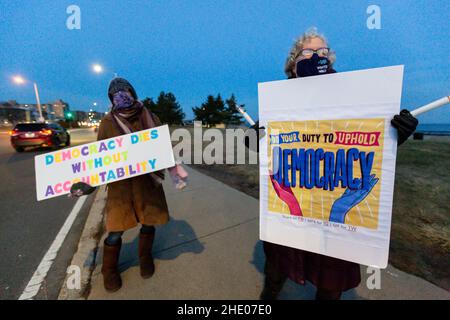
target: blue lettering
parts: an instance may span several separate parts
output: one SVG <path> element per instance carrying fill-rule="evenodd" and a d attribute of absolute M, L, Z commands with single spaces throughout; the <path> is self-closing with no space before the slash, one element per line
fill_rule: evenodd
<path fill-rule="evenodd" d="M 51 155 L 46 155 L 45 159 L 46 161 L 46 165 L 49 165 L 54 162 L 54 157 Z"/>

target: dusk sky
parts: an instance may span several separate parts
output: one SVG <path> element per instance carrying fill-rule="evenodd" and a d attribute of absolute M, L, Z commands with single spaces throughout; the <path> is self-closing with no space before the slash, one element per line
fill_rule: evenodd
<path fill-rule="evenodd" d="M 189 120 L 193 118 L 191 107 L 200 105 L 208 94 L 220 94 L 226 99 L 234 92 L 239 103 L 244 103 L 253 117 L 257 119 L 257 82 L 285 79 L 283 66 L 294 39 L 311 26 L 315 26 L 328 37 L 329 45 L 337 52 L 336 71 L 341 72 L 401 64 L 405 65 L 402 106 L 411 110 L 431 101 L 450 94 L 450 35 L 450 2 L 446 0 L 362 1 L 299 1 L 237 0 L 215 1 L 200 0 L 180 1 L 84 1 L 78 0 L 38 1 L 0 0 L 0 101 L 14 99 L 22 103 L 36 103 L 32 85 L 18 86 L 12 83 L 11 76 L 19 74 L 39 85 L 42 104 L 60 98 L 69 103 L 72 110 L 88 110 L 94 101 L 98 103 L 99 111 L 106 111 L 108 106 L 107 87 L 114 72 L 128 79 L 135 87 L 140 98 L 156 97 L 160 91 L 173 92 L 182 106 Z M 81 8 L 81 30 L 69 30 L 66 26 L 66 9 L 71 3 Z M 371 3 L 381 7 L 381 30 L 369 30 L 366 25 L 367 16 L 366 9 Z M 421 123 L 450 123 L 450 106 L 419 117 Z M 92 63 L 99 63 L 107 69 L 102 75 L 91 72 Z"/>

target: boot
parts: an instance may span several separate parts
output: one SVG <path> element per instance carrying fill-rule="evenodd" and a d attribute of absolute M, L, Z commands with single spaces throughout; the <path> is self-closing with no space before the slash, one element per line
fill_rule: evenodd
<path fill-rule="evenodd" d="M 155 268 L 152 253 L 152 248 L 155 235 L 154 231 L 149 234 L 140 233 L 139 236 L 139 251 L 138 251 L 140 263 L 140 271 L 141 277 L 145 279 L 150 278 L 154 274 Z"/>
<path fill-rule="evenodd" d="M 275 300 L 277 300 L 279 294 L 283 286 L 284 282 L 272 283 L 266 278 L 263 290 L 260 295 L 260 300 L 270 301 Z"/>
<path fill-rule="evenodd" d="M 104 242 L 104 247 L 102 271 L 104 281 L 104 285 L 105 289 L 109 292 L 114 292 L 120 289 L 122 285 L 122 281 L 118 269 L 118 263 L 120 252 L 122 242 L 120 241 L 118 245 L 113 246 L 109 245 Z"/>
<path fill-rule="evenodd" d="M 339 300 L 341 299 L 342 291 L 337 291 L 329 290 L 321 288 L 318 288 L 316 294 L 315 300 L 320 300 L 318 301 L 327 300 Z"/>
<path fill-rule="evenodd" d="M 264 274 L 265 272 L 265 277 L 264 286 L 263 290 L 260 295 L 260 300 L 277 300 L 278 296 L 282 289 L 287 278 L 287 277 L 276 269 L 274 265 L 266 260 Z"/>

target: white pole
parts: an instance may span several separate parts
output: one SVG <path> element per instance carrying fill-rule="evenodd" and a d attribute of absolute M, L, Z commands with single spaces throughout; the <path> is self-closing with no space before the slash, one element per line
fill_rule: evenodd
<path fill-rule="evenodd" d="M 446 97 L 441 98 L 428 104 L 418 108 L 412 111 L 411 114 L 412 115 L 415 117 L 423 113 L 427 112 L 445 105 L 449 103 L 450 101 L 450 96 L 446 96 Z"/>
<path fill-rule="evenodd" d="M 244 108 L 242 108 L 237 104 L 236 103 L 236 107 L 238 110 L 243 116 L 249 124 L 253 126 L 254 124 L 255 126 L 255 123 L 251 117 L 242 109 Z"/>
<path fill-rule="evenodd" d="M 419 115 L 432 110 L 443 106 L 449 103 L 450 103 L 450 96 L 445 96 L 428 104 L 411 111 L 411 115 L 415 117 Z M 236 106 L 238 110 L 244 117 L 250 125 L 254 125 L 255 123 L 251 117 L 238 105 L 236 105 Z"/>
<path fill-rule="evenodd" d="M 34 82 L 34 89 L 36 97 L 38 110 L 39 114 L 39 117 L 38 122 L 43 122 L 45 121 L 42 115 L 42 113 L 40 101 L 38 90 L 38 88 L 36 82 Z"/>

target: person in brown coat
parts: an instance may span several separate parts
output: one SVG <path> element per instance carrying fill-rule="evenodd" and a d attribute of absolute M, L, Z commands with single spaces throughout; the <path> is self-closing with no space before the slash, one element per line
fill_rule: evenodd
<path fill-rule="evenodd" d="M 294 248 L 263 241 L 263 246 L 266 258 L 264 271 L 265 275 L 264 287 L 259 298 L 263 300 L 273 300 L 277 298 L 287 278 L 303 286 L 307 280 L 317 288 L 316 295 L 316 300 L 336 300 L 340 299 L 342 292 L 356 287 L 360 284 L 361 278 L 359 265 L 355 263 Z M 313 76 L 334 73 L 333 64 L 335 60 L 335 54 L 329 49 L 325 37 L 318 33 L 313 27 L 300 37 L 295 43 L 289 55 L 285 65 L 285 72 L 289 79 L 293 78 Z M 416 129 L 418 122 L 407 110 L 403 110 L 400 114 L 395 116 L 391 123 L 398 131 L 398 144 L 403 143 Z M 257 122 L 250 130 L 256 130 L 256 136 L 259 141 L 259 136 L 263 134 L 264 128 Z M 245 145 L 250 146 L 249 138 L 251 133 L 246 134 Z"/>
<path fill-rule="evenodd" d="M 119 256 L 122 242 L 121 237 L 125 231 L 141 224 L 138 253 L 140 262 L 140 273 L 143 278 L 148 278 L 152 276 L 155 270 L 152 253 L 152 248 L 155 235 L 155 226 L 164 224 L 169 221 L 168 207 L 161 181 L 164 177 L 164 173 L 160 171 L 110 183 L 107 186 L 106 219 L 106 228 L 108 235 L 104 242 L 104 247 L 102 273 L 104 278 L 104 285 L 105 289 L 112 292 L 121 288 L 122 283 L 118 267 Z M 138 99 L 135 90 L 129 82 L 122 78 L 114 78 L 109 85 L 108 95 L 112 103 L 112 109 L 102 120 L 98 132 L 97 141 L 162 125 L 158 117 L 146 109 Z M 87 195 L 96 189 L 84 183 L 75 183 L 71 189 L 71 194 L 75 196 Z"/>

